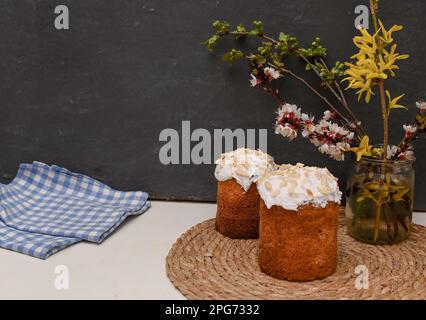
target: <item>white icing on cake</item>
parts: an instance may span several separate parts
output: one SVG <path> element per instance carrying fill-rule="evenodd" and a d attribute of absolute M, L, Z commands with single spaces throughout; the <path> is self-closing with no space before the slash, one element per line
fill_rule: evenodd
<path fill-rule="evenodd" d="M 217 165 L 215 171 L 215 176 L 218 181 L 225 181 L 234 178 L 247 193 L 252 183 L 255 183 L 262 175 L 276 169 L 275 168 L 275 164 L 273 158 L 269 155 L 259 150 L 254 150 L 241 148 L 221 155 L 219 159 L 215 162 Z"/>
<path fill-rule="evenodd" d="M 299 206 L 310 204 L 316 207 L 320 207 L 324 208 L 328 202 L 335 202 L 340 204 L 342 195 L 337 182 L 338 179 L 331 174 L 326 168 L 309 167 L 299 163 L 296 165 L 281 165 L 278 169 L 263 176 L 257 183 L 257 187 L 260 195 L 269 210 L 274 204 L 288 210 L 297 211 Z"/>

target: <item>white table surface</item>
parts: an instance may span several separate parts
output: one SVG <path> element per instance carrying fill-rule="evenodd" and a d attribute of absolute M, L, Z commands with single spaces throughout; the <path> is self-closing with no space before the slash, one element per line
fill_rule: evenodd
<path fill-rule="evenodd" d="M 215 216 L 216 204 L 153 201 L 151 209 L 141 216 L 129 219 L 124 225 L 101 245 L 85 243 L 79 243 L 56 254 L 44 261 L 6 250 L 0 249 L 0 299 L 185 299 L 182 295 L 175 289 L 166 276 L 165 267 L 165 259 L 171 246 L 180 235 L 193 225 Z M 69 272 L 69 290 L 59 290 L 55 288 L 55 268 L 62 265 L 67 267 Z M 414 218 L 415 223 L 426 225 L 426 213 L 415 213 Z"/>

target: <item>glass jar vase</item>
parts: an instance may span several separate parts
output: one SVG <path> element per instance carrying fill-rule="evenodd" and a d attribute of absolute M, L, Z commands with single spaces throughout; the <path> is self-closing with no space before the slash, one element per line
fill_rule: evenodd
<path fill-rule="evenodd" d="M 350 235 L 357 240 L 373 244 L 394 244 L 409 238 L 412 219 L 414 184 L 414 178 L 413 161 L 386 161 L 363 158 L 359 161 L 353 163 L 352 170 L 348 179 L 346 194 L 346 222 Z"/>

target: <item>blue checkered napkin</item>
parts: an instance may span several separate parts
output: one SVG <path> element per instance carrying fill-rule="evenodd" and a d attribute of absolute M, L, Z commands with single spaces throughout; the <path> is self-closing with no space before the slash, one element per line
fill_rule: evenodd
<path fill-rule="evenodd" d="M 150 204 L 147 200 L 148 194 L 144 192 L 123 192 L 115 190 L 96 180 L 87 176 L 71 172 L 66 169 L 56 166 L 51 166 L 38 162 L 31 164 L 22 164 L 14 180 L 8 185 L 0 185 L 0 218 L 3 222 L 0 226 L 0 246 L 9 249 L 43 258 L 73 243 L 83 240 L 100 243 L 123 222 L 127 216 L 140 214 L 149 208 Z"/>
<path fill-rule="evenodd" d="M 81 239 L 75 238 L 70 238 L 53 236 L 41 234 L 22 231 L 9 227 L 0 220 L 0 247 L 22 253 L 42 259 L 45 259 L 57 252 L 75 243 L 82 241 Z"/>

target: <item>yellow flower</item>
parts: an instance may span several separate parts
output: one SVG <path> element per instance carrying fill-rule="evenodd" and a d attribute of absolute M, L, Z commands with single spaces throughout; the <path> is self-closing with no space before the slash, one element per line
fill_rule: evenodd
<path fill-rule="evenodd" d="M 392 197 L 393 201 L 397 202 L 399 201 L 403 201 L 403 197 L 411 190 L 407 187 L 400 187 L 400 189 L 395 192 Z"/>
<path fill-rule="evenodd" d="M 409 109 L 408 108 L 402 105 L 398 104 L 398 101 L 406 94 L 403 94 L 399 96 L 392 99 L 389 91 L 387 90 L 386 89 L 386 94 L 388 98 L 389 102 L 388 112 L 390 112 L 391 109 L 401 108 L 405 109 Z"/>
<path fill-rule="evenodd" d="M 358 147 L 353 147 L 349 150 L 355 153 L 357 158 L 356 160 L 359 161 L 364 156 L 372 156 L 372 147 L 369 143 L 369 138 L 366 134 L 362 139 Z"/>
<path fill-rule="evenodd" d="M 387 44 L 389 44 L 393 42 L 392 33 L 395 32 L 399 31 L 403 29 L 403 26 L 399 25 L 395 25 L 393 26 L 388 30 L 386 30 L 381 20 L 380 19 L 378 20 L 381 31 L 382 29 L 382 34 L 380 37 L 383 42 Z"/>
<path fill-rule="evenodd" d="M 373 147 L 373 146 L 369 144 L 369 138 L 366 134 L 361 140 L 361 141 L 358 147 L 354 147 L 350 148 L 350 151 L 354 152 L 356 155 L 356 161 L 360 161 L 361 158 L 365 156 L 366 157 L 380 158 L 384 151 L 385 150 L 381 147 Z"/>
<path fill-rule="evenodd" d="M 376 34 L 372 35 L 365 29 L 360 29 L 361 36 L 355 36 L 352 41 L 360 51 L 350 58 L 356 60 L 355 63 L 345 63 L 348 68 L 344 73 L 348 76 L 342 81 L 349 81 L 348 88 L 357 89 L 358 101 L 365 93 L 365 101 L 369 103 L 373 94 L 373 87 L 378 84 L 379 80 L 383 80 L 387 79 L 389 75 L 395 76 L 394 70 L 398 70 L 398 66 L 394 64 L 398 60 L 407 59 L 409 55 L 402 55 L 396 52 L 397 45 L 393 43 L 392 33 L 401 30 L 403 26 L 395 25 L 388 30 L 386 30 L 381 21 L 379 21 L 380 27 Z M 390 50 L 385 49 L 391 45 Z"/>
<path fill-rule="evenodd" d="M 365 184 L 360 187 L 360 192 L 356 200 L 357 202 L 361 202 L 367 199 L 370 199 L 377 203 L 377 198 L 385 199 L 385 202 L 392 201 L 396 202 L 400 201 L 404 201 L 404 197 L 410 190 L 410 188 L 404 185 L 398 185 L 393 182 L 391 177 L 389 173 L 386 176 L 385 181 L 381 182 L 377 181 L 372 181 Z"/>

